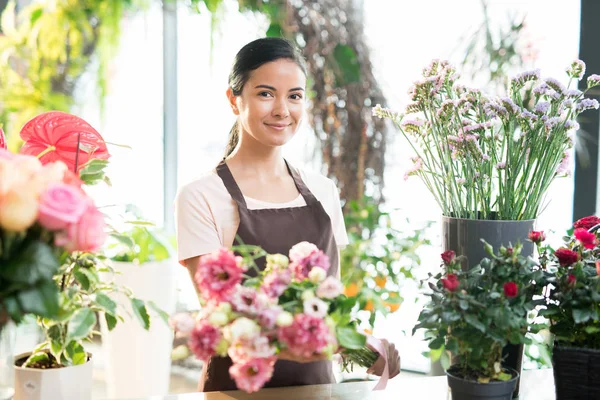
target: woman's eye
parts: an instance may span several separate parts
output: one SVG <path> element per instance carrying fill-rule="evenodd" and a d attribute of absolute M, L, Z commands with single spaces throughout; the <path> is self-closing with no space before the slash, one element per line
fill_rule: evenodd
<path fill-rule="evenodd" d="M 269 92 L 261 92 L 260 91 L 259 96 L 266 97 L 272 96 L 271 95 L 271 93 Z"/>
<path fill-rule="evenodd" d="M 300 94 L 292 94 L 290 97 L 294 100 L 300 100 L 302 99 L 302 95 Z"/>

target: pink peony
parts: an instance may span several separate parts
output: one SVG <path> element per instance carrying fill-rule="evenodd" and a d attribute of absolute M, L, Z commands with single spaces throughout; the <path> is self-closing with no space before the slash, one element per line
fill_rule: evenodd
<path fill-rule="evenodd" d="M 258 317 L 259 322 L 262 327 L 267 329 L 271 329 L 275 328 L 276 324 L 277 318 L 282 311 L 282 308 L 279 306 L 272 306 L 261 311 Z"/>
<path fill-rule="evenodd" d="M 304 314 L 298 314 L 294 316 L 294 321 L 290 326 L 279 328 L 278 335 L 279 341 L 286 346 L 289 352 L 297 356 L 308 358 L 315 354 L 319 354 L 323 352 L 327 346 L 335 342 L 335 338 L 330 329 L 325 322 L 324 319 Z"/>
<path fill-rule="evenodd" d="M 292 272 L 288 269 L 283 269 L 285 270 L 276 271 L 267 275 L 264 279 L 261 287 L 261 291 L 270 297 L 277 298 L 286 290 L 292 278 Z"/>
<path fill-rule="evenodd" d="M 244 314 L 255 315 L 259 313 L 271 304 L 276 302 L 263 293 L 257 292 L 255 288 L 245 287 L 240 285 L 231 293 L 231 304 L 233 311 Z"/>
<path fill-rule="evenodd" d="M 295 245 L 290 249 L 289 256 L 289 260 L 293 262 L 294 261 L 298 261 L 307 257 L 315 251 L 319 250 L 316 245 L 305 241 L 299 243 Z"/>
<path fill-rule="evenodd" d="M 294 274 L 295 278 L 298 280 L 302 280 L 307 279 L 310 271 L 313 267 L 320 267 L 326 271 L 329 269 L 329 257 L 320 250 L 315 250 L 304 258 L 293 260 L 290 264 L 290 268 Z"/>
<path fill-rule="evenodd" d="M 176 333 L 180 333 L 185 335 L 191 332 L 195 326 L 196 322 L 190 313 L 185 312 L 181 312 L 169 317 L 169 325 Z"/>
<path fill-rule="evenodd" d="M 249 393 L 255 392 L 261 389 L 271 378 L 274 370 L 275 358 L 271 357 L 272 358 L 261 358 L 253 359 L 240 363 L 236 363 L 231 366 L 229 370 L 230 375 L 235 381 L 238 388 Z"/>
<path fill-rule="evenodd" d="M 70 224 L 77 223 L 88 207 L 88 201 L 83 193 L 77 188 L 61 183 L 55 183 L 50 185 L 40 198 L 39 213 L 39 221 L 42 226 L 50 231 L 54 231 L 66 228 Z"/>
<path fill-rule="evenodd" d="M 232 343 L 228 350 L 228 354 L 234 363 L 242 363 L 250 359 L 274 357 L 276 351 L 275 347 L 271 345 L 268 338 L 264 336 L 258 336 L 251 339 L 241 339 Z"/>
<path fill-rule="evenodd" d="M 55 238 L 55 244 L 58 246 L 64 246 L 68 252 L 76 251 L 93 252 L 102 246 L 106 238 L 104 216 L 96 207 L 92 201 L 88 198 L 87 203 L 87 207 L 78 222 L 68 225 L 66 232 L 57 234 Z"/>
<path fill-rule="evenodd" d="M 228 301 L 234 289 L 242 280 L 245 268 L 242 262 L 242 258 L 234 255 L 234 253 L 224 248 L 222 248 L 212 253 L 202 256 L 199 261 L 196 273 L 194 277 L 200 293 L 205 300 Z"/>
<path fill-rule="evenodd" d="M 188 344 L 190 349 L 196 356 L 198 358 L 205 361 L 210 357 L 216 354 L 216 349 L 222 338 L 219 329 L 213 326 L 206 321 L 200 320 L 195 326 L 190 333 Z"/>
<path fill-rule="evenodd" d="M 330 276 L 323 281 L 318 287 L 316 291 L 316 295 L 321 298 L 333 299 L 338 296 L 342 293 L 344 288 L 342 284 L 339 280 L 335 278 Z"/>

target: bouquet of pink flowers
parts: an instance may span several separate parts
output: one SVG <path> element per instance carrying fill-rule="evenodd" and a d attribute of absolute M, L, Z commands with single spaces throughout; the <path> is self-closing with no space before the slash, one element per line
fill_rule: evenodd
<path fill-rule="evenodd" d="M 13 154 L 6 149 L 4 135 L 0 132 L 0 321 L 10 318 L 18 322 L 24 314 L 30 313 L 49 318 L 56 317 L 59 308 L 58 288 L 53 279 L 68 253 L 77 251 L 92 252 L 102 245 L 106 236 L 104 218 L 91 199 L 82 189 L 81 170 L 75 167 L 71 169 L 62 159 L 30 154 L 28 150 L 37 142 L 34 133 L 42 120 L 49 124 L 48 129 L 36 133 L 47 141 L 52 141 L 53 131 L 59 131 L 62 139 L 70 133 L 82 148 L 89 144 L 90 136 L 78 117 L 62 113 L 55 112 L 42 114 L 26 124 L 21 133 L 22 137 L 30 139 L 26 141 L 21 154 Z M 46 154 L 58 152 L 59 147 L 49 144 Z M 83 156 L 78 157 L 80 161 L 89 161 Z M 69 153 L 78 153 L 74 148 Z M 85 155 L 91 151 L 82 151 Z"/>
<path fill-rule="evenodd" d="M 327 275 L 330 259 L 312 243 L 300 242 L 289 251 L 289 258 L 280 254 L 267 254 L 257 246 L 237 246 L 233 248 L 240 256 L 227 249 L 221 249 L 200 259 L 195 278 L 201 297 L 202 309 L 189 335 L 189 347 L 198 358 L 205 360 L 212 356 L 229 356 L 233 362 L 230 373 L 238 388 L 247 392 L 257 392 L 272 376 L 276 359 L 282 357 L 289 359 L 307 359 L 318 356 L 328 359 L 340 351 L 346 364 L 355 363 L 369 368 L 377 359 L 379 354 L 365 347 L 367 338 L 356 330 L 355 321 L 351 320 L 351 311 L 356 301 L 343 295 L 343 285 L 337 278 Z M 266 269 L 260 272 L 253 261 L 260 257 L 266 257 Z M 256 270 L 255 277 L 248 276 Z"/>

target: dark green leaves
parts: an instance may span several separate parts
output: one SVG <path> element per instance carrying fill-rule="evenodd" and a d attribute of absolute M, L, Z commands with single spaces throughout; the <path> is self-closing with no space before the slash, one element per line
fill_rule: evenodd
<path fill-rule="evenodd" d="M 338 44 L 333 51 L 333 63 L 337 86 L 344 86 L 353 83 L 359 82 L 361 77 L 361 73 L 359 61 L 356 52 L 350 47 L 346 45 Z"/>

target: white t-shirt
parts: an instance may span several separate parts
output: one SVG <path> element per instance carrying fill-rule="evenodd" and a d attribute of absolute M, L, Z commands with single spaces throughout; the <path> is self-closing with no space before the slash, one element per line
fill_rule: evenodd
<path fill-rule="evenodd" d="M 222 247 L 232 247 L 239 224 L 239 217 L 237 205 L 230 195 L 215 168 L 202 176 L 180 188 L 175 200 L 175 207 L 176 229 L 178 248 L 178 258 L 182 265 L 184 260 L 212 252 Z M 338 190 L 332 180 L 320 174 L 299 169 L 300 174 L 303 181 L 316 198 L 320 201 L 330 218 L 336 243 L 340 248 L 348 244 L 348 240 L 341 208 Z M 245 197 L 248 209 L 256 209 L 298 207 L 307 205 L 304 198 L 300 195 L 291 202 L 281 203 L 271 203 Z"/>

